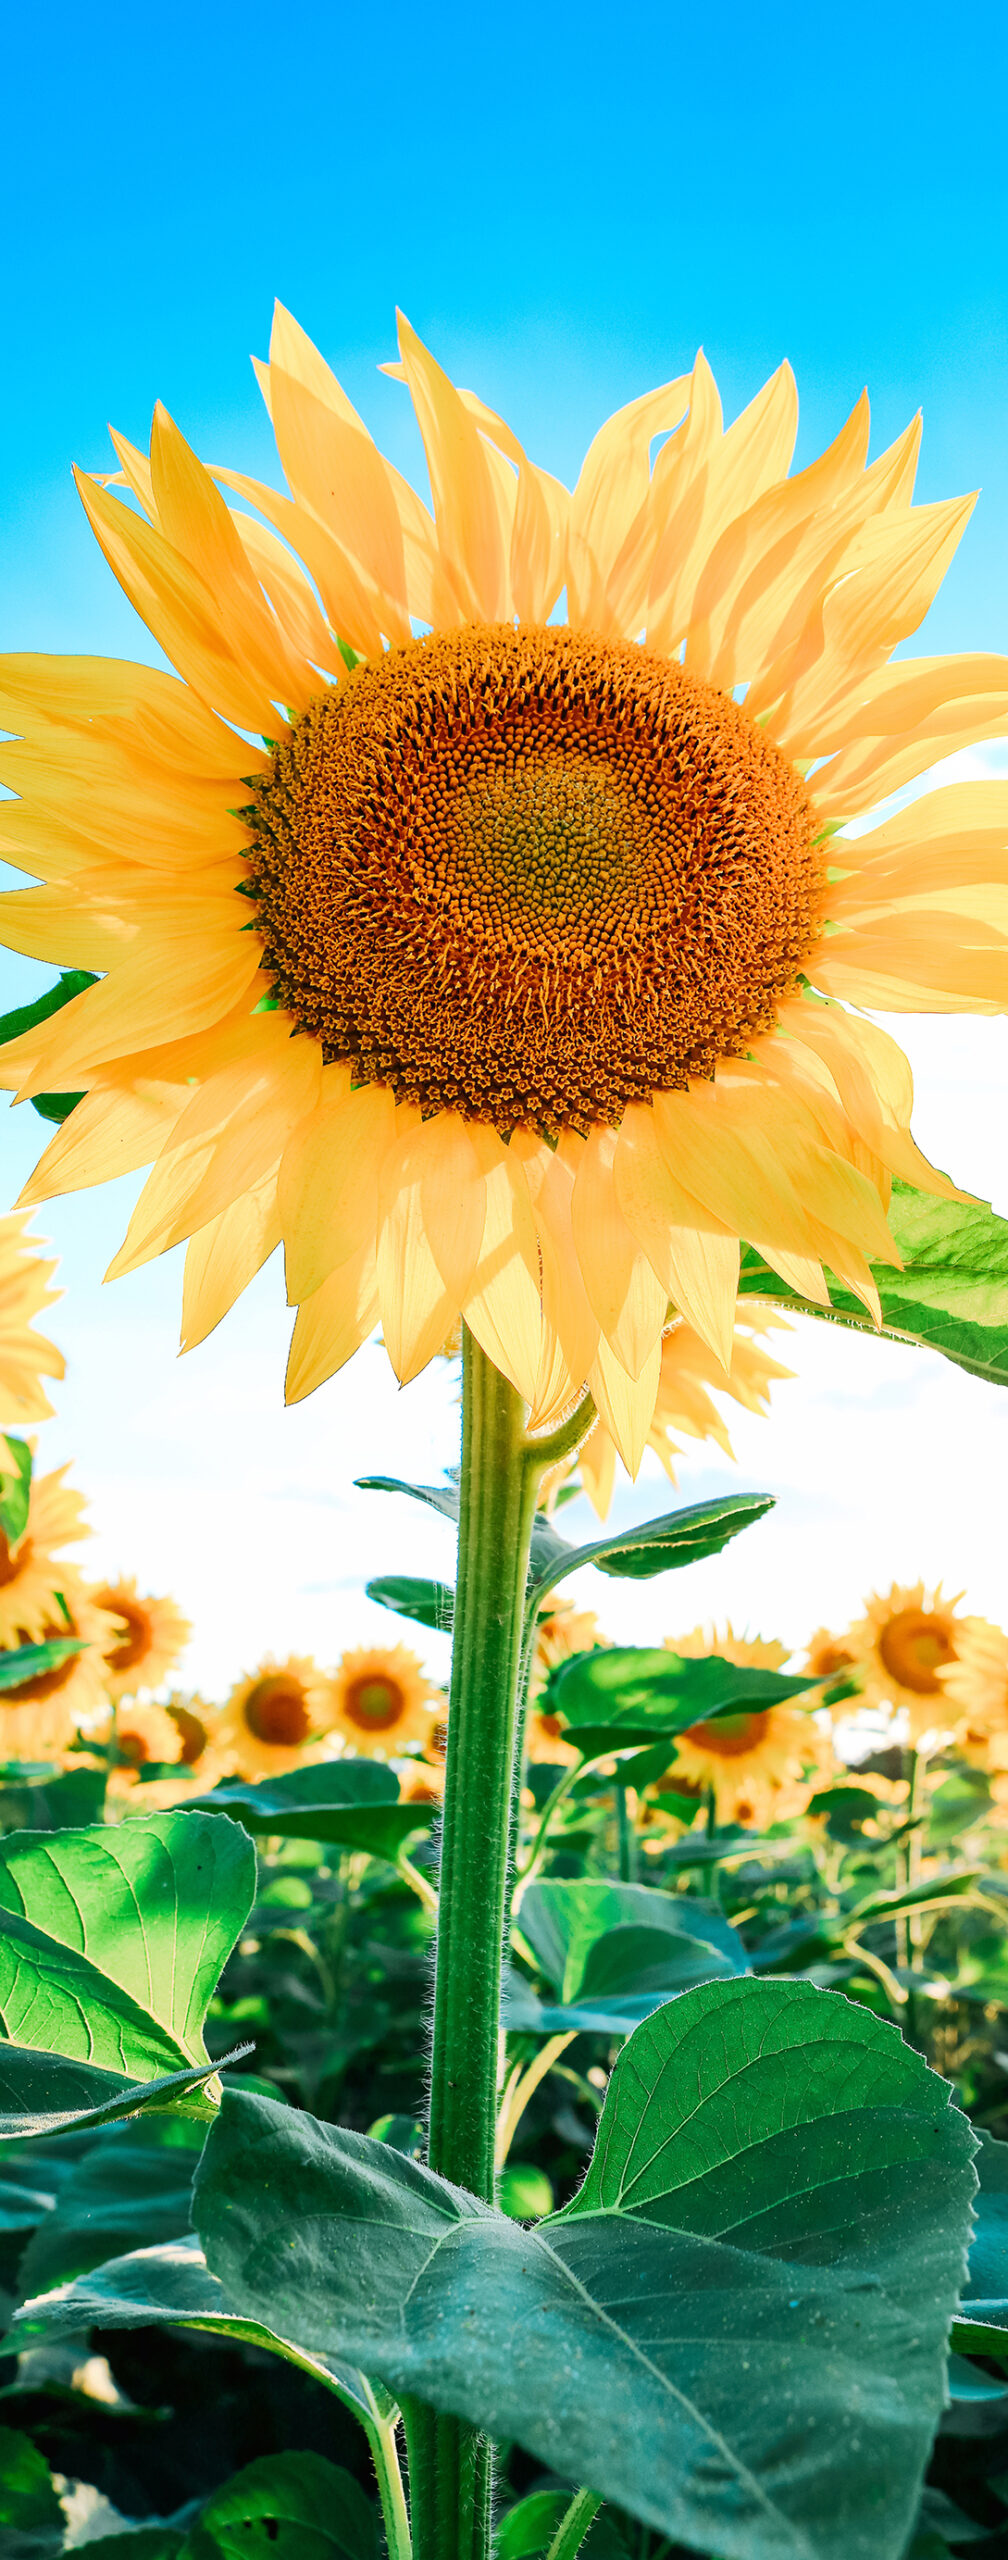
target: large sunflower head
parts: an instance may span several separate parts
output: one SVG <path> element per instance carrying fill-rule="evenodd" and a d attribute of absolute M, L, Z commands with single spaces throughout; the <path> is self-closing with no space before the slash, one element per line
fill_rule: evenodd
<path fill-rule="evenodd" d="M 761 1710 L 725 1714 L 702 1720 L 675 1737 L 675 1757 L 665 1781 L 674 1790 L 713 1796 L 717 1820 L 760 1827 L 803 1811 L 829 1760 L 829 1747 L 809 1713 L 784 1702 Z M 779 1641 L 737 1637 L 729 1623 L 723 1630 L 698 1628 L 666 1641 L 672 1651 L 691 1659 L 715 1655 L 740 1667 L 780 1670 L 788 1658 L 788 1647 Z"/>
<path fill-rule="evenodd" d="M 201 1340 L 281 1238 L 295 1320 L 287 1393 L 299 1398 L 339 1366 L 378 1322 L 402 1379 L 435 1355 L 460 1317 L 542 1420 L 589 1380 L 605 1429 L 635 1467 L 654 1417 L 669 1304 L 729 1363 L 741 1237 L 806 1296 L 827 1301 L 826 1267 L 878 1313 L 870 1260 L 897 1259 L 885 1215 L 892 1174 L 946 1190 L 912 1144 L 910 1071 L 892 1040 L 844 1006 L 995 1011 L 1005 1002 L 1005 790 L 977 783 L 938 791 L 855 839 L 846 828 L 954 747 L 1008 729 L 1008 662 L 995 658 L 892 660 L 924 614 L 965 525 L 971 500 L 911 505 L 918 427 L 868 465 L 865 399 L 818 461 L 790 475 L 798 402 L 785 365 L 727 431 L 707 363 L 629 404 L 596 437 L 572 492 L 535 465 L 501 417 L 453 385 L 404 321 L 400 364 L 427 452 L 431 508 L 383 458 L 335 378 L 289 315 L 278 311 L 264 384 L 287 490 L 204 466 L 159 406 L 147 456 L 117 436 L 120 489 L 81 476 L 81 496 L 106 558 L 178 676 L 140 666 L 13 657 L 0 670 L 0 777 L 22 801 L 5 816 L 4 851 L 40 884 L 7 896 L 1 930 L 13 947 L 96 972 L 98 982 L 9 1048 L 5 1074 L 21 1091 L 84 1090 L 31 1185 L 31 1198 L 154 1164 L 113 1271 L 129 1269 L 187 1237 L 182 1339 Z"/>
<path fill-rule="evenodd" d="M 866 1706 L 900 1713 L 912 1746 L 927 1756 L 951 1738 L 959 1718 L 943 1677 L 957 1661 L 964 1622 L 956 1601 L 944 1598 L 940 1585 L 929 1593 L 921 1581 L 915 1586 L 892 1585 L 886 1594 L 873 1593 L 866 1601 L 864 1617 L 848 1630 L 843 1641 L 853 1655 Z"/>
<path fill-rule="evenodd" d="M 120 1635 L 107 1660 L 107 1676 L 110 1695 L 117 1700 L 133 1695 L 138 1690 L 158 1687 L 177 1662 L 192 1634 L 192 1627 L 171 1598 L 140 1593 L 136 1580 L 120 1576 L 93 1589 L 94 1604 L 110 1613 L 119 1623 Z M 179 1756 L 171 1751 L 163 1756 L 173 1758 Z"/>
<path fill-rule="evenodd" d="M 304 1766 L 330 1749 L 335 1716 L 335 1699 L 332 1680 L 308 1657 L 291 1657 L 279 1663 L 269 1656 L 251 1673 L 243 1676 L 233 1688 L 215 1723 L 211 1742 L 231 1772 L 250 1780 Z"/>
<path fill-rule="evenodd" d="M 64 1557 L 64 1548 L 92 1534 L 85 1519 L 85 1499 L 65 1482 L 67 1466 L 42 1477 L 32 1476 L 27 1521 L 22 1535 L 12 1544 L 0 1528 L 0 1647 L 42 1640 L 60 1614 L 60 1597 L 72 1580 L 78 1586 L 80 1577 Z"/>
<path fill-rule="evenodd" d="M 40 1257 L 37 1240 L 28 1234 L 28 1218 L 23 1212 L 0 1217 L 0 1418 L 18 1426 L 43 1420 L 54 1411 L 42 1384 L 42 1377 L 59 1380 L 64 1376 L 64 1358 L 53 1344 L 33 1329 L 33 1319 L 62 1294 L 48 1286 L 57 1263 Z M 6 1446 L 0 1437 L 0 1461 Z"/>
<path fill-rule="evenodd" d="M 425 1677 L 420 1659 L 405 1645 L 363 1647 L 346 1651 L 336 1666 L 333 1676 L 335 1726 L 348 1752 L 394 1760 L 410 1745 L 430 1746 L 435 1738 L 437 1719 L 445 1714 L 444 1693 Z"/>
<path fill-rule="evenodd" d="M 116 1621 L 94 1604 L 74 1573 L 65 1573 L 61 1593 L 53 1596 L 50 1613 L 38 1626 L 30 1640 L 40 1642 L 65 1638 L 78 1639 L 82 1649 L 51 1668 L 0 1692 L 0 1763 L 60 1758 L 80 1733 L 87 1738 L 99 1734 L 107 1715 L 109 1701 L 105 1675 L 105 1652 L 116 1640 Z"/>

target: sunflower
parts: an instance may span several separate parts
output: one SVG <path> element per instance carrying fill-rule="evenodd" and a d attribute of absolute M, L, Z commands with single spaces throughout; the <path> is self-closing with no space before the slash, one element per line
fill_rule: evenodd
<path fill-rule="evenodd" d="M 950 1739 L 960 1715 L 950 1704 L 943 1674 L 957 1661 L 964 1623 L 956 1602 L 944 1599 L 939 1585 L 929 1594 L 920 1581 L 914 1586 L 892 1586 L 887 1594 L 873 1594 L 866 1600 L 864 1617 L 848 1630 L 843 1640 L 853 1654 L 865 1706 L 901 1712 L 914 1749 L 929 1755 Z"/>
<path fill-rule="evenodd" d="M 129 1771 L 137 1772 L 152 1763 L 174 1765 L 182 1760 L 182 1738 L 177 1724 L 160 1705 L 130 1699 L 117 1706 L 113 1731 L 114 1742 Z"/>
<path fill-rule="evenodd" d="M 157 1688 L 189 1642 L 193 1628 L 170 1598 L 139 1593 L 136 1580 L 119 1577 L 92 1590 L 94 1603 L 111 1614 L 120 1622 L 120 1637 L 108 1658 L 107 1678 L 110 1695 L 117 1700 L 134 1694 L 139 1688 Z M 173 1758 L 179 1755 L 170 1752 L 163 1756 Z"/>
<path fill-rule="evenodd" d="M 21 804 L 4 808 L 3 852 L 37 884 L 6 895 L 1 932 L 13 948 L 94 971 L 98 981 L 8 1047 L 4 1074 L 23 1096 L 56 1086 L 85 1094 L 50 1145 L 26 1201 L 153 1165 L 112 1271 L 130 1270 L 187 1238 L 182 1341 L 201 1341 L 281 1239 L 295 1324 L 286 1383 L 294 1400 L 334 1373 L 378 1323 L 402 1380 L 435 1355 L 459 1317 L 544 1423 L 588 1380 L 602 1421 L 635 1469 L 654 1417 L 669 1303 L 729 1363 L 741 1237 L 807 1298 L 828 1304 L 827 1267 L 879 1317 L 870 1261 L 899 1261 L 885 1215 L 892 1175 L 949 1195 L 910 1138 L 911 1073 L 892 1039 L 847 1007 L 995 1012 L 1005 1004 L 1005 787 L 979 782 L 941 788 L 855 838 L 848 827 L 955 748 L 1008 731 L 1008 661 L 995 656 L 893 660 L 932 602 L 974 501 L 911 504 L 919 422 L 869 465 L 866 397 L 819 460 L 790 476 L 798 396 L 785 364 L 728 430 L 707 361 L 620 410 L 596 435 L 572 493 L 532 462 L 500 416 L 454 386 L 404 320 L 396 372 L 408 387 L 427 454 L 432 512 L 380 453 L 332 373 L 290 316 L 278 310 L 263 382 L 288 491 L 202 464 L 159 404 L 147 455 L 116 435 L 119 487 L 78 474 L 82 502 L 107 561 L 178 676 L 142 664 L 20 656 L 0 663 L 0 777 Z"/>
<path fill-rule="evenodd" d="M 118 1633 L 113 1619 L 94 1604 L 81 1584 L 71 1575 L 66 1575 L 59 1600 L 54 1595 L 50 1617 L 42 1622 L 31 1640 L 41 1642 L 68 1637 L 78 1639 L 84 1649 L 50 1669 L 0 1692 L 0 1763 L 60 1758 L 80 1731 L 89 1735 L 108 1705 L 104 1655 Z"/>
<path fill-rule="evenodd" d="M 137 1730 L 137 1719 L 143 1719 L 139 1730 L 146 1736 L 154 1730 L 146 1721 L 149 1716 L 164 1717 L 172 1731 L 172 1746 L 163 1752 L 153 1751 L 149 1755 L 174 1764 L 178 1774 L 145 1781 L 139 1794 L 131 1772 L 121 1769 L 110 1778 L 110 1788 L 126 1800 L 126 1810 L 138 1812 L 169 1810 L 211 1790 L 223 1778 L 234 1772 L 235 1760 L 220 1747 L 215 1738 L 221 1712 L 194 1693 L 173 1694 L 154 1710 L 136 1701 L 117 1710 L 117 1735 Z M 155 1730 L 160 1741 L 167 1739 L 161 1722 Z"/>
<path fill-rule="evenodd" d="M 64 1357 L 49 1340 L 33 1331 L 32 1319 L 63 1293 L 48 1287 L 57 1262 L 40 1258 L 37 1239 L 28 1234 L 28 1219 L 24 1212 L 0 1217 L 0 1413 L 13 1424 L 37 1423 L 54 1412 L 41 1383 L 43 1376 L 59 1380 L 64 1376 Z M 0 1464 L 6 1446 L 0 1437 Z"/>
<path fill-rule="evenodd" d="M 91 1534 L 84 1519 L 85 1499 L 63 1481 L 70 1470 L 66 1466 L 43 1477 L 32 1477 L 27 1523 L 21 1537 L 12 1544 L 0 1528 L 0 1647 L 42 1640 L 59 1616 L 59 1595 L 67 1590 L 68 1579 L 79 1588 L 79 1577 L 62 1555 L 63 1548 Z"/>
<path fill-rule="evenodd" d="M 234 1686 L 217 1720 L 212 1740 L 231 1772 L 252 1780 L 303 1766 L 328 1752 L 335 1715 L 334 1682 L 308 1657 L 291 1657 L 280 1663 L 269 1657 Z"/>
<path fill-rule="evenodd" d="M 790 1331 L 786 1320 L 750 1301 L 736 1320 L 728 1365 L 695 1328 L 678 1319 L 663 1335 L 658 1391 L 647 1443 L 657 1456 L 671 1481 L 675 1483 L 676 1431 L 698 1439 L 712 1439 L 733 1459 L 732 1443 L 714 1395 L 727 1395 L 749 1410 L 763 1415 L 768 1411 L 771 1384 L 795 1374 L 772 1359 L 756 1336 L 775 1327 Z M 611 1431 L 599 1419 L 574 1458 L 551 1472 L 545 1483 L 547 1502 L 553 1488 L 576 1468 L 584 1490 L 600 1518 L 607 1516 L 614 1488 L 617 1450 Z"/>
<path fill-rule="evenodd" d="M 786 1702 L 763 1710 L 724 1714 L 699 1722 L 676 1736 L 674 1761 L 663 1782 L 679 1793 L 712 1793 L 717 1821 L 763 1826 L 803 1811 L 811 1793 L 810 1779 L 820 1780 L 829 1757 L 828 1745 L 808 1713 Z M 669 1649 L 689 1659 L 715 1655 L 738 1666 L 779 1671 L 788 1659 L 788 1648 L 778 1641 L 738 1638 L 729 1623 L 723 1630 L 697 1628 L 682 1636 L 666 1639 Z"/>
<path fill-rule="evenodd" d="M 343 1654 L 333 1673 L 334 1721 L 346 1747 L 356 1754 L 394 1759 L 410 1744 L 431 1745 L 437 1720 L 445 1715 L 444 1693 L 426 1678 L 419 1658 L 407 1647 L 398 1645 L 353 1649 Z"/>
<path fill-rule="evenodd" d="M 1008 1772 L 1008 1636 L 1000 1626 L 977 1616 L 967 1616 L 956 1629 L 956 1658 L 938 1671 L 941 1689 L 957 1716 L 955 1746 L 967 1760 L 999 1773 Z"/>

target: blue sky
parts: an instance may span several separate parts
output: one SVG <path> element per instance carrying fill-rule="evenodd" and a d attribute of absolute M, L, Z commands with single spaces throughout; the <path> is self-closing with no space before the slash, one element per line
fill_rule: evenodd
<path fill-rule="evenodd" d="M 0 178 L 5 279 L 0 456 L 0 646 L 154 655 L 102 562 L 73 492 L 69 462 L 104 467 L 108 417 L 142 443 L 159 394 L 205 456 L 273 474 L 270 440 L 247 358 L 265 350 L 274 293 L 295 309 L 397 460 L 419 469 L 403 392 L 379 377 L 398 300 L 453 373 L 504 409 L 541 459 L 569 478 L 602 416 L 706 347 L 732 415 L 787 353 L 802 395 L 801 460 L 827 442 L 867 381 L 877 450 L 923 403 L 922 497 L 981 486 L 980 507 L 925 629 L 923 648 L 1008 648 L 1008 310 L 1002 104 L 1008 57 L 1003 10 L 724 8 L 718 13 L 596 9 L 270 11 L 253 4 L 90 19 L 57 6 L 13 19 L 4 38 L 7 113 Z M 352 1467 L 450 1460 L 455 1424 L 443 1378 L 396 1396 L 374 1353 L 294 1416 L 279 1407 L 286 1327 L 275 1273 L 204 1354 L 173 1366 L 178 1280 L 174 1263 L 100 1292 L 129 1204 L 110 1192 L 55 1206 L 39 1222 L 61 1248 L 69 1294 L 54 1323 L 72 1371 L 42 1456 L 75 1454 L 101 1529 L 94 1559 L 174 1587 L 200 1620 L 192 1671 L 217 1685 L 266 1644 L 335 1650 L 381 1623 L 355 1591 L 365 1559 L 376 1570 L 416 1553 L 416 1527 L 379 1503 L 364 1530 L 344 1499 Z M 936 1362 L 816 1335 L 770 1429 L 746 1425 L 738 1438 L 748 1477 L 780 1484 L 781 1511 L 733 1560 L 647 1602 L 648 1631 L 715 1608 L 745 1619 L 844 1613 L 868 1580 L 944 1571 L 989 1611 L 1000 1607 L 990 1489 L 1004 1482 L 1005 1424 L 997 1398 Z M 919 1080 L 921 1142 L 987 1194 L 1003 1174 L 1004 1026 L 904 1025 Z M 21 1110 L 0 1139 L 0 1189 L 11 1199 L 38 1150 L 40 1123 Z M 35 980 L 28 964 L 3 963 L 0 1002 L 16 1002 Z M 728 1479 L 701 1457 L 682 1480 L 691 1494 Z"/>

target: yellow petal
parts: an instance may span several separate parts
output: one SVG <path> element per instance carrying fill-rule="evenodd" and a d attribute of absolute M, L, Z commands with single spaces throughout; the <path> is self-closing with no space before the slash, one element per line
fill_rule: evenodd
<path fill-rule="evenodd" d="M 260 1048 L 250 1040 L 248 1054 L 207 1079 L 188 1102 L 136 1206 L 125 1240 L 107 1276 L 117 1276 L 190 1236 L 276 1172 L 292 1129 L 312 1109 L 321 1076 L 321 1054 L 314 1042 L 284 1036 L 283 1017 L 266 1015 L 250 1026 L 257 1035 L 267 1029 Z"/>
<path fill-rule="evenodd" d="M 187 1098 L 184 1088 L 126 1092 L 100 1084 L 84 1096 L 50 1142 L 21 1195 L 25 1206 L 53 1196 L 102 1183 L 151 1164 L 183 1111 Z"/>
<path fill-rule="evenodd" d="M 535 1222 L 523 1165 L 488 1127 L 473 1122 L 470 1131 L 486 1181 L 486 1216 L 482 1246 L 473 1281 L 463 1307 L 464 1318 L 485 1352 L 531 1407 L 534 1401 L 541 1362 L 543 1325 L 539 1279 L 540 1266 Z"/>
<path fill-rule="evenodd" d="M 279 664 L 276 694 L 271 696 L 229 647 L 214 599 L 196 570 L 180 559 L 162 535 L 83 474 L 75 473 L 79 493 L 100 547 L 126 595 L 182 675 L 211 706 L 243 728 L 269 733 L 275 725 L 274 703 L 285 699 Z"/>
<path fill-rule="evenodd" d="M 226 924 L 216 922 L 217 901 L 206 900 L 193 909 L 180 901 L 173 920 L 164 919 L 148 940 L 132 944 L 106 977 L 85 990 L 40 1029 L 35 1064 L 23 1090 L 71 1089 L 103 1065 L 130 1051 L 152 1048 L 164 1037 L 166 989 L 171 988 L 171 1022 L 177 1037 L 211 1028 L 236 1003 L 258 974 L 259 950 L 252 937 L 235 929 L 232 903 L 228 902 Z"/>
<path fill-rule="evenodd" d="M 797 547 L 807 527 L 861 471 L 867 452 L 869 428 L 868 396 L 864 392 L 833 444 L 800 474 L 777 482 L 725 528 L 698 580 L 686 660 L 706 679 L 728 692 L 763 663 L 784 612 L 793 603 Z"/>
<path fill-rule="evenodd" d="M 600 1341 L 597 1359 L 590 1374 L 589 1382 L 600 1420 L 610 1435 L 631 1477 L 636 1477 L 652 1425 L 661 1375 L 661 1341 L 655 1342 L 638 1380 L 631 1380 L 603 1336 Z"/>
<path fill-rule="evenodd" d="M 592 1129 L 583 1150 L 572 1197 L 572 1227 L 575 1247 L 589 1302 L 605 1336 L 622 1367 L 637 1380 L 661 1335 L 668 1311 L 668 1294 L 624 1218 L 618 1200 L 614 1174 L 617 1140 L 615 1131 L 598 1127 Z"/>
<path fill-rule="evenodd" d="M 464 1123 L 454 1114 L 440 1114 L 425 1123 L 411 1106 L 399 1106 L 395 1139 L 384 1155 L 379 1179 L 378 1284 L 382 1327 L 393 1368 L 403 1384 L 418 1373 L 443 1346 L 454 1327 L 475 1266 L 483 1234 L 485 1207 L 483 1182 L 475 1152 Z"/>
<path fill-rule="evenodd" d="M 295 1129 L 284 1151 L 278 1183 L 278 1202 L 284 1239 L 288 1297 L 293 1304 L 308 1298 L 370 1238 L 373 1244 L 377 1230 L 379 1173 L 383 1157 L 395 1135 L 395 1103 L 389 1088 L 370 1084 L 353 1091 L 348 1068 L 327 1067 L 323 1073 L 321 1098 L 312 1114 Z"/>
<path fill-rule="evenodd" d="M 573 1132 L 563 1133 L 555 1150 L 526 1131 L 517 1131 L 510 1145 L 515 1156 L 524 1166 L 535 1217 L 540 1260 L 542 1309 L 547 1330 L 547 1357 L 551 1364 L 553 1340 L 557 1341 L 568 1373 L 577 1389 L 585 1382 L 597 1351 L 600 1327 L 588 1301 L 573 1235 L 571 1209 L 573 1186 L 586 1142 Z M 537 1381 L 537 1412 L 542 1392 Z"/>
<path fill-rule="evenodd" d="M 216 1327 L 277 1246 L 281 1238 L 274 1182 L 244 1194 L 194 1235 L 187 1246 L 184 1268 L 181 1343 L 183 1351 L 196 1347 Z"/>
<path fill-rule="evenodd" d="M 507 564 L 487 454 L 476 426 L 455 388 L 401 314 L 399 318 L 400 353 L 426 453 L 440 547 L 460 603 L 473 619 L 494 622 L 507 611 Z"/>
<path fill-rule="evenodd" d="M 285 1400 L 289 1405 L 302 1399 L 339 1370 L 374 1329 L 378 1321 L 378 1296 L 374 1243 L 372 1238 L 343 1264 L 333 1271 L 319 1289 L 299 1307 L 293 1330 L 285 1383 Z"/>
<path fill-rule="evenodd" d="M 245 661 L 264 688 L 265 696 L 303 710 L 313 694 L 311 672 L 302 657 L 287 644 L 252 573 L 232 516 L 213 480 L 160 402 L 155 408 L 151 445 L 151 475 L 159 525 L 173 551 L 196 570 L 215 600 L 231 649 Z"/>
<path fill-rule="evenodd" d="M 359 418 L 341 411 L 310 382 L 306 382 L 296 360 L 296 341 L 305 342 L 288 315 L 278 304 L 271 347 L 270 378 L 272 416 L 281 460 L 293 494 L 306 504 L 364 570 L 375 597 L 378 615 L 389 642 L 402 645 L 411 635 L 406 593 L 402 528 L 384 460 Z"/>
<path fill-rule="evenodd" d="M 739 1236 L 713 1218 L 675 1178 L 663 1152 L 651 1105 L 628 1108 L 621 1126 L 615 1164 L 616 1191 L 624 1216 L 650 1261 L 669 1299 L 724 1363 L 731 1357 L 739 1268 Z"/>

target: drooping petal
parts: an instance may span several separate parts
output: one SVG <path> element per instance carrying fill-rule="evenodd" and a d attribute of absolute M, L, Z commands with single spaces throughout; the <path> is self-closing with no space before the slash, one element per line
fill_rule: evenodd
<path fill-rule="evenodd" d="M 384 1154 L 379 1177 L 377 1264 L 380 1315 L 389 1355 L 400 1382 L 405 1384 L 444 1346 L 457 1321 L 482 1242 L 485 1211 L 484 1185 L 476 1154 L 464 1123 L 454 1115 L 437 1115 L 425 1124 L 415 1107 L 400 1104 L 396 1114 L 396 1136 Z"/>
<path fill-rule="evenodd" d="M 661 1145 L 653 1107 L 632 1106 L 623 1116 L 615 1162 L 616 1193 L 625 1219 L 651 1263 L 669 1299 L 724 1362 L 730 1357 L 739 1273 L 739 1235 L 707 1212 L 676 1178 Z"/>
<path fill-rule="evenodd" d="M 224 1317 L 281 1241 L 274 1180 L 245 1193 L 193 1235 L 187 1247 L 184 1267 L 181 1336 L 181 1348 L 188 1351 L 202 1342 Z"/>
<path fill-rule="evenodd" d="M 462 1311 L 468 1325 L 484 1350 L 530 1406 L 534 1403 L 542 1356 L 543 1319 L 540 1292 L 540 1262 L 535 1222 L 524 1166 L 488 1127 L 474 1121 L 470 1132 L 486 1181 L 486 1211 L 482 1248 Z"/>
<path fill-rule="evenodd" d="M 661 1340 L 656 1341 L 638 1378 L 632 1381 L 603 1337 L 588 1381 L 600 1419 L 613 1440 L 632 1479 L 636 1477 L 652 1425 L 661 1376 Z"/>
<path fill-rule="evenodd" d="M 301 1400 L 340 1369 L 375 1328 L 378 1321 L 378 1293 L 374 1242 L 372 1238 L 332 1272 L 322 1286 L 298 1308 L 292 1335 L 285 1382 L 285 1401 L 290 1404 Z"/>
<path fill-rule="evenodd" d="M 290 1136 L 284 1151 L 278 1182 L 278 1205 L 284 1239 L 288 1297 L 293 1304 L 307 1299 L 377 1231 L 379 1177 L 383 1158 L 395 1135 L 395 1104 L 389 1088 L 370 1084 L 352 1091 L 349 1068 L 325 1067 L 320 1100 Z"/>
<path fill-rule="evenodd" d="M 597 1127 L 591 1131 L 583 1150 L 572 1197 L 572 1226 L 574 1243 L 587 1295 L 605 1338 L 632 1379 L 639 1379 L 661 1335 L 668 1311 L 668 1294 L 621 1212 L 614 1175 L 617 1146 L 616 1132 Z"/>

